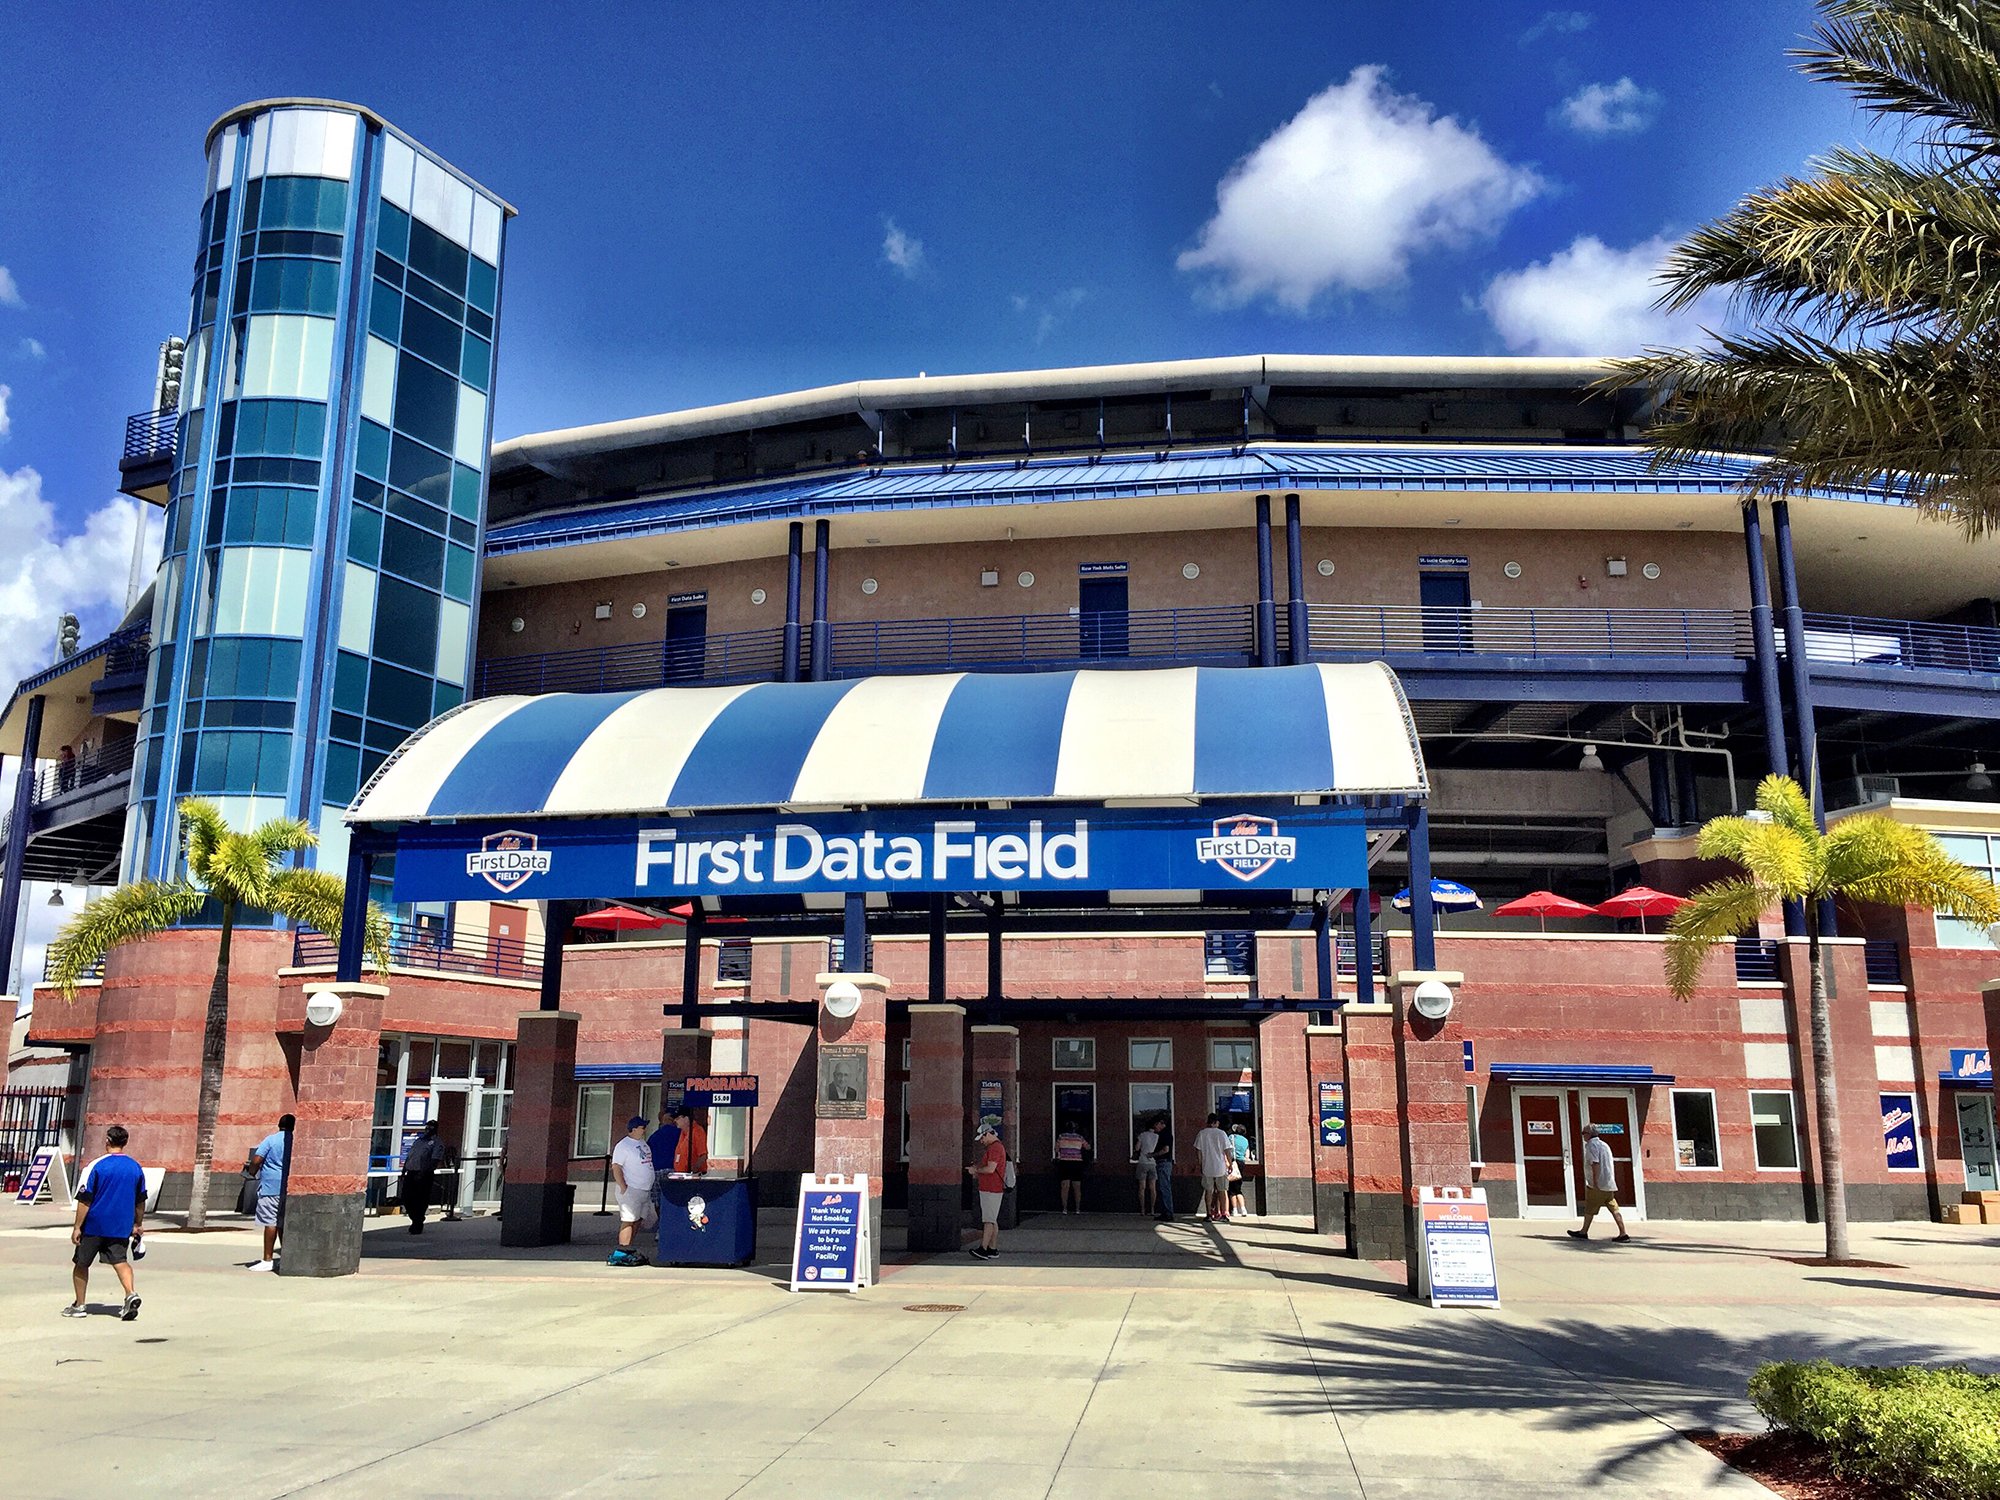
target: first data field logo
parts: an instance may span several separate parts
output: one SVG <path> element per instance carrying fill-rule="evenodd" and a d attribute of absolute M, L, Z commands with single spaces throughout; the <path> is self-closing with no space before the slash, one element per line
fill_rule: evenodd
<path fill-rule="evenodd" d="M 1275 867 L 1280 861 L 1289 862 L 1297 857 L 1297 839 L 1280 835 L 1278 822 L 1273 818 L 1251 815 L 1238 815 L 1214 820 L 1211 836 L 1197 839 L 1197 853 L 1200 861 L 1217 863 L 1224 871 L 1247 883 L 1257 879 Z"/>
<path fill-rule="evenodd" d="M 552 851 L 539 849 L 536 835 L 513 830 L 507 830 L 485 836 L 479 849 L 466 853 L 466 874 L 480 876 L 502 894 L 510 894 L 534 875 L 545 873 L 551 868 Z"/>

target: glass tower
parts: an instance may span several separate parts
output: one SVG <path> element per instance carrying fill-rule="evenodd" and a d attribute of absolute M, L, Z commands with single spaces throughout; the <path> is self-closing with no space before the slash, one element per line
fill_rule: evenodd
<path fill-rule="evenodd" d="M 315 99 L 247 104 L 211 128 L 164 553 L 156 581 L 142 754 L 126 835 L 125 879 L 171 876 L 179 860 L 174 807 L 187 794 L 214 798 L 237 828 L 280 814 L 302 818 L 320 834 L 319 867 L 341 871 L 346 837 L 338 812 L 409 731 L 462 701 L 470 671 L 484 511 L 506 205 L 365 108 Z"/>

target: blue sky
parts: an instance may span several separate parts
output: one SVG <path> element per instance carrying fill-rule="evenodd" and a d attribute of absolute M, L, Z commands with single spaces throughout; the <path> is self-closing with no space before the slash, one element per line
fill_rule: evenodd
<path fill-rule="evenodd" d="M 860 377 L 1254 352 L 1611 352 L 1675 332 L 1645 310 L 1646 278 L 1664 242 L 1860 128 L 1843 95 L 1798 78 L 1783 55 L 1812 19 L 1806 3 L 1415 4 L 613 6 L 15 6 L 0 53 L 0 429 L 0 678 L 45 660 L 55 609 L 69 604 L 99 626 L 122 604 L 132 518 L 111 499 L 124 416 L 148 404 L 157 341 L 183 327 L 207 124 L 228 106 L 260 96 L 306 93 L 368 103 L 512 202 L 495 430 L 504 435 Z"/>

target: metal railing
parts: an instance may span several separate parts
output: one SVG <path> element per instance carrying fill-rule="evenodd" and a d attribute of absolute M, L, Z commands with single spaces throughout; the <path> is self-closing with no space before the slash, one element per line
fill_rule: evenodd
<path fill-rule="evenodd" d="M 753 947 L 749 939 L 723 939 L 719 946 L 716 978 L 720 981 L 748 982 L 751 978 Z"/>
<path fill-rule="evenodd" d="M 680 683 L 715 683 L 773 680 L 782 675 L 784 630 L 779 627 L 686 641 L 665 640 L 517 657 L 488 658 L 479 662 L 474 696 L 568 692 L 630 691 Z"/>
<path fill-rule="evenodd" d="M 1335 967 L 1337 976 L 1353 978 L 1358 974 L 1355 933 L 1350 930 L 1334 932 Z M 1383 932 L 1375 931 L 1370 934 L 1374 973 L 1379 983 L 1386 971 L 1386 941 Z"/>
<path fill-rule="evenodd" d="M 1777 982 L 1780 978 L 1778 961 L 1779 943 L 1773 939 L 1755 939 L 1737 938 L 1734 943 L 1736 981 L 1740 984 Z"/>
<path fill-rule="evenodd" d="M 80 979 L 99 980 L 103 979 L 105 960 L 101 956 L 78 975 Z M 42 982 L 47 984 L 52 982 L 54 948 L 52 943 L 44 952 Z"/>
<path fill-rule="evenodd" d="M 490 934 L 456 933 L 448 941 L 436 925 L 391 921 L 388 945 L 392 967 L 511 979 L 539 979 L 544 949 L 541 942 Z M 299 967 L 321 967 L 335 964 L 338 949 L 333 939 L 314 929 L 302 927 L 295 932 L 293 964 Z"/>
<path fill-rule="evenodd" d="M 1313 655 L 1382 655 L 1398 653 L 1490 654 L 1532 658 L 1563 656 L 1745 657 L 1753 654 L 1748 614 L 1730 610 L 1689 610 L 1533 608 L 1468 609 L 1407 606 L 1310 605 L 1307 610 L 1309 647 Z"/>
<path fill-rule="evenodd" d="M 1904 981 L 1901 957 L 1901 945 L 1893 940 L 1865 939 L 1864 954 L 1867 982 L 1872 985 L 1902 985 Z"/>
<path fill-rule="evenodd" d="M 102 680 L 123 677 L 143 677 L 148 667 L 150 648 L 150 625 L 141 623 L 126 631 L 107 637 Z"/>
<path fill-rule="evenodd" d="M 0 1093 L 0 1188 L 11 1194 L 41 1146 L 63 1146 L 70 1123 L 71 1099 L 65 1087 L 45 1088 L 9 1088 Z"/>
<path fill-rule="evenodd" d="M 1246 930 L 1225 931 L 1210 931 L 1204 934 L 1205 975 L 1209 978 L 1253 977 L 1256 973 L 1256 934 Z"/>
<path fill-rule="evenodd" d="M 1006 666 L 1068 665 L 1106 660 L 1216 658 L 1249 660 L 1254 652 L 1254 609 L 1244 605 L 1202 608 L 1105 611 L 1053 614 L 833 623 L 829 628 L 831 673 L 838 677 L 911 671 Z"/>
<path fill-rule="evenodd" d="M 140 462 L 172 459 L 175 448 L 178 414 L 173 408 L 130 415 L 126 423 L 123 456 L 125 461 Z"/>
<path fill-rule="evenodd" d="M 1807 613 L 1805 617 L 1805 649 L 1808 661 L 1832 664 L 1924 670 L 2000 672 L 2000 630 L 1985 627 Z M 1785 644 L 1780 630 L 1780 649 Z"/>
<path fill-rule="evenodd" d="M 139 742 L 136 737 L 100 746 L 84 755 L 42 763 L 38 766 L 32 800 L 40 805 L 98 785 L 129 780 Z"/>

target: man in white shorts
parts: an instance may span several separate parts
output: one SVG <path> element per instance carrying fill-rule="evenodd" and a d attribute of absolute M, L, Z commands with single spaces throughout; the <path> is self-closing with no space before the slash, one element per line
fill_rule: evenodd
<path fill-rule="evenodd" d="M 648 1121 L 644 1115 L 635 1115 L 628 1122 L 627 1136 L 618 1143 L 612 1154 L 611 1169 L 616 1189 L 620 1220 L 618 1247 L 608 1258 L 608 1264 L 616 1266 L 641 1266 L 649 1263 L 647 1258 L 632 1248 L 637 1230 L 657 1223 L 657 1210 L 652 1199 L 656 1173 L 647 1136 Z"/>
<path fill-rule="evenodd" d="M 1154 1156 L 1159 1140 L 1158 1132 L 1149 1123 L 1137 1136 L 1134 1149 L 1134 1161 L 1139 1199 L 1139 1213 L 1152 1217 L 1156 1212 L 1157 1190 L 1157 1167 Z"/>

